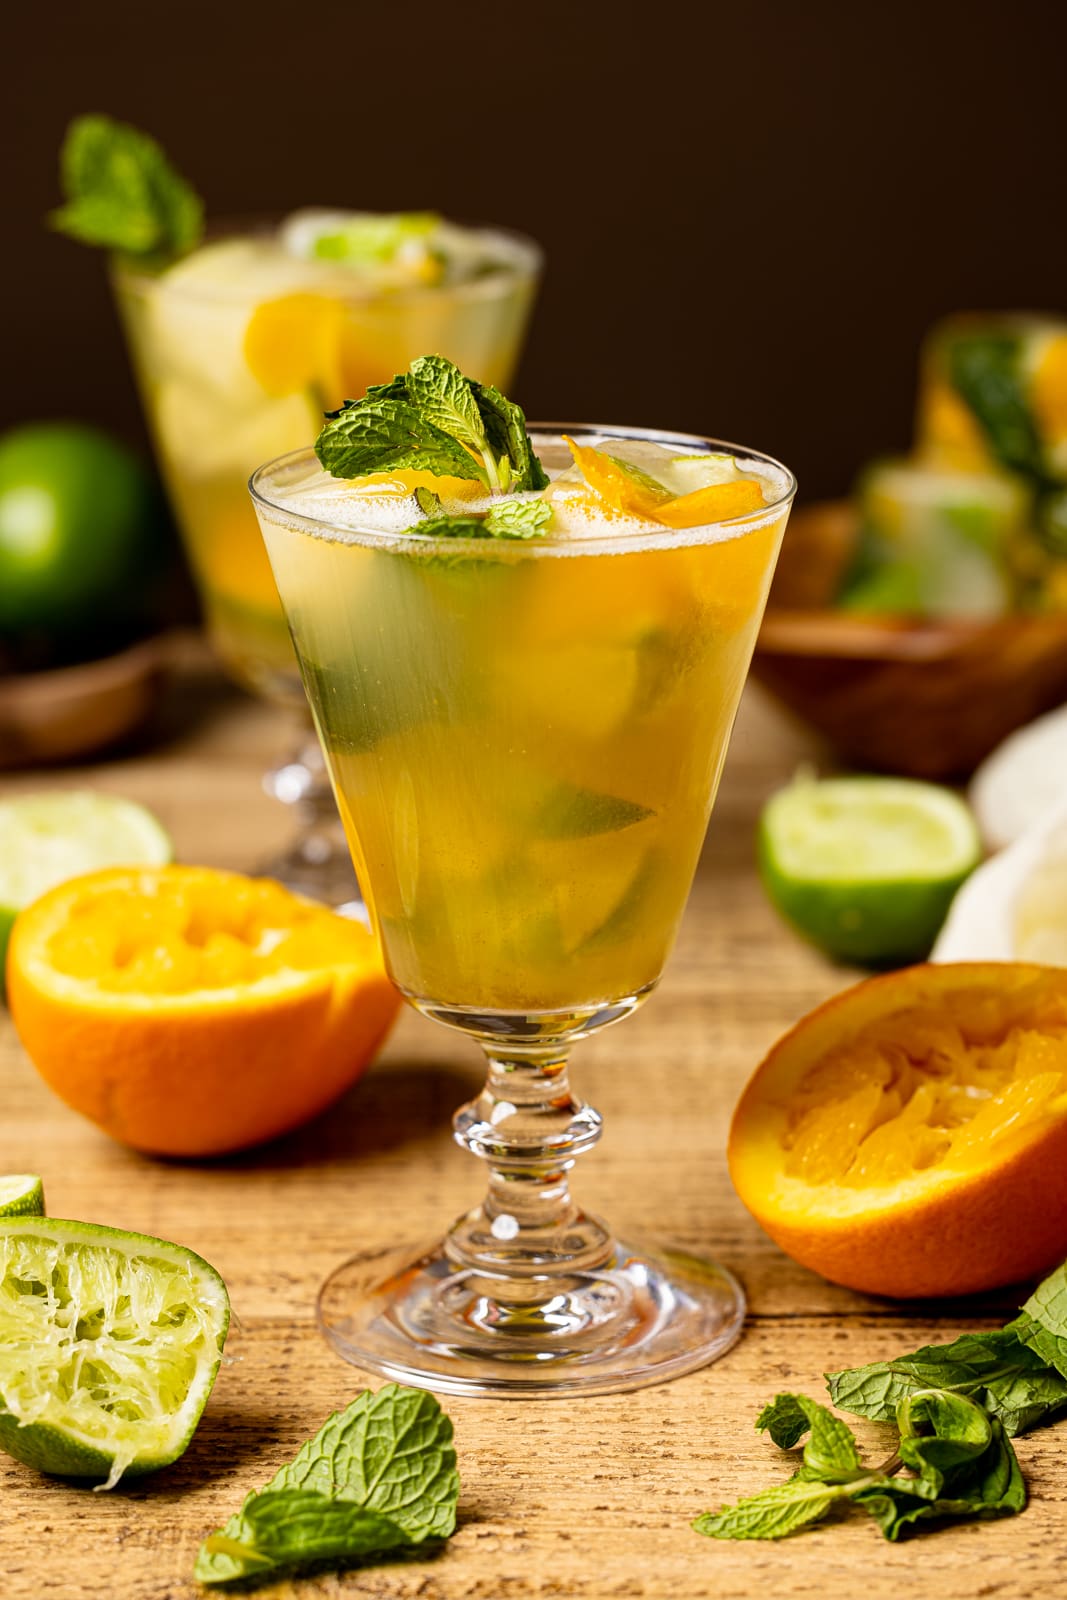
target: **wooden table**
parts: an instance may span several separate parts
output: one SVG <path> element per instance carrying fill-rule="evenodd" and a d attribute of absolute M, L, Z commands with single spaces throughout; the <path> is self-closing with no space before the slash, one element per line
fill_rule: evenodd
<path fill-rule="evenodd" d="M 451 1401 L 462 1481 L 459 1530 L 438 1559 L 274 1585 L 268 1596 L 370 1595 L 386 1600 L 483 1600 L 747 1597 L 1061 1597 L 1067 1594 L 1067 1426 L 1036 1433 L 1018 1443 L 1033 1502 L 1022 1519 L 961 1526 L 895 1547 L 863 1517 L 776 1544 L 714 1543 L 689 1531 L 692 1517 L 787 1476 L 782 1457 L 752 1426 L 762 1402 L 782 1388 L 824 1397 L 821 1372 L 952 1336 L 971 1320 L 1001 1321 L 1013 1302 L 917 1307 L 875 1302 L 823 1282 L 782 1256 L 739 1205 L 727 1177 L 723 1150 L 730 1113 L 742 1084 L 773 1040 L 801 1014 L 849 981 L 783 930 L 763 897 L 753 870 L 753 821 L 762 798 L 818 751 L 750 687 L 687 918 L 660 992 L 641 1014 L 578 1049 L 576 1085 L 606 1116 L 606 1138 L 575 1172 L 579 1196 L 617 1225 L 715 1253 L 746 1283 L 751 1311 L 741 1343 L 708 1370 L 637 1394 L 568 1402 Z M 229 1284 L 236 1319 L 213 1396 L 189 1451 L 173 1468 L 110 1494 L 69 1487 L 0 1456 L 0 1597 L 4 1600 L 175 1600 L 200 1593 L 190 1576 L 198 1543 L 363 1384 L 361 1375 L 334 1355 L 314 1328 L 313 1303 L 320 1280 L 352 1248 L 423 1236 L 479 1197 L 483 1170 L 451 1142 L 450 1113 L 481 1082 L 476 1048 L 405 1012 L 371 1075 L 311 1127 L 241 1158 L 201 1165 L 153 1162 L 113 1143 L 52 1096 L 29 1065 L 5 1016 L 0 1016 L 0 1171 L 41 1171 L 52 1214 L 110 1223 L 185 1242 L 215 1264 Z M 78 770 L 3 777 L 2 793 L 84 782 L 149 803 L 172 832 L 180 859 L 249 869 L 283 844 L 287 822 L 258 782 L 285 739 L 278 717 L 201 670 L 175 682 L 153 735 L 136 754 Z M 877 1454 L 880 1429 L 860 1424 L 859 1434 Z"/>

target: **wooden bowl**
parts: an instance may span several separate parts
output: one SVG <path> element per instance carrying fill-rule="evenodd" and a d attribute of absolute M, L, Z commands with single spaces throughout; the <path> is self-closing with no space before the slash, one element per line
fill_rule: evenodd
<path fill-rule="evenodd" d="M 160 637 L 147 639 L 107 658 L 53 670 L 13 675 L 0 679 L 0 768 L 31 766 L 64 761 L 105 748 L 140 725 L 155 701 L 167 663 L 167 640 Z"/>
<path fill-rule="evenodd" d="M 918 620 L 849 614 L 829 608 L 853 549 L 858 526 L 851 504 L 833 502 L 803 508 L 791 517 L 753 665 L 753 675 L 791 710 L 822 733 L 849 761 L 869 768 L 934 780 L 960 779 L 969 775 L 983 758 L 1013 730 L 1067 700 L 1067 615 L 1014 615 L 992 620 Z"/>

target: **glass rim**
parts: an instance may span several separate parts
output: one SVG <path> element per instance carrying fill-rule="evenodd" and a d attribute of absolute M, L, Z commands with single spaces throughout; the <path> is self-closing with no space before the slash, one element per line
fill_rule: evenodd
<path fill-rule="evenodd" d="M 789 510 L 797 490 L 797 479 L 788 467 L 766 452 L 704 435 L 624 425 L 560 422 L 528 422 L 527 429 L 534 442 L 550 434 L 555 442 L 563 435 L 700 447 L 694 453 L 729 454 L 740 460 L 763 464 L 784 476 L 782 493 L 758 510 L 683 529 L 647 526 L 617 534 L 581 536 L 544 534 L 528 540 L 449 538 L 447 549 L 474 556 L 502 558 L 536 554 L 541 551 L 563 554 L 600 552 L 606 554 L 632 547 L 654 550 L 717 542 L 707 534 L 739 537 L 776 521 Z M 441 548 L 441 541 L 436 535 L 418 534 L 417 526 L 399 531 L 343 526 L 325 516 L 310 516 L 278 503 L 266 491 L 267 482 L 288 468 L 318 460 L 313 446 L 306 446 L 263 463 L 249 476 L 248 489 L 256 509 L 270 521 L 318 536 L 328 530 L 343 536 L 344 542 L 388 547 Z"/>
<path fill-rule="evenodd" d="M 497 261 L 489 271 L 448 284 L 409 284 L 382 290 L 367 286 L 358 293 L 359 277 L 352 273 L 353 293 L 338 293 L 324 284 L 323 289 L 310 288 L 306 292 L 357 304 L 368 304 L 382 299 L 392 303 L 406 303 L 447 293 L 472 298 L 499 293 L 519 282 L 536 280 L 544 269 L 545 253 L 539 242 L 522 231 L 488 223 L 464 223 L 443 216 L 440 220 L 465 233 L 500 242 L 511 252 L 511 259 Z M 257 303 L 261 296 L 251 295 L 239 284 L 230 291 L 167 282 L 168 267 L 156 273 L 118 254 L 110 262 L 110 277 L 115 288 L 142 291 L 147 287 L 164 285 L 168 294 L 195 302 L 224 306 Z M 203 245 L 233 240 L 276 236 L 277 229 L 290 213 L 254 214 L 217 219 L 208 225 L 199 244 L 171 265 L 178 265 L 190 259 Z M 346 271 L 342 263 L 322 263 L 335 269 L 340 279 Z M 386 212 L 364 214 L 387 216 Z"/>

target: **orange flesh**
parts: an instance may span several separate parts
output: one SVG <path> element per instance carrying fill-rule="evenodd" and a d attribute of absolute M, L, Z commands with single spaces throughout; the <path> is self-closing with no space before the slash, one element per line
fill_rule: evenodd
<path fill-rule="evenodd" d="M 205 876 L 183 874 L 179 879 L 159 883 L 153 893 L 133 896 L 126 887 L 88 889 L 70 905 L 68 918 L 48 937 L 45 953 L 50 967 L 60 974 L 86 982 L 99 991 L 116 994 L 171 995 L 234 987 L 284 972 L 315 972 L 342 963 L 367 963 L 367 937 L 359 925 L 345 923 L 329 912 L 299 901 L 272 882 L 225 878 L 220 887 Z"/>
<path fill-rule="evenodd" d="M 988 1160 L 991 1143 L 1046 1118 L 1057 1098 L 1067 1093 L 1067 1000 L 1062 995 L 1025 993 L 1015 1006 L 982 990 L 960 990 L 939 1004 L 904 1008 L 865 1026 L 810 1067 L 788 1099 L 782 1142 L 785 1174 L 810 1185 L 833 1184 L 858 1189 L 886 1185 L 939 1166 L 976 1167 Z"/>

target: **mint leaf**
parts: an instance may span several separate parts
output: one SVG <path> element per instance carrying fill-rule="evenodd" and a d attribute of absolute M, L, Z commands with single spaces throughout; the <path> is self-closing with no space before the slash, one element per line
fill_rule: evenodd
<path fill-rule="evenodd" d="M 485 471 L 463 445 L 423 416 L 412 404 L 383 394 L 369 395 L 359 401 L 349 401 L 337 411 L 329 414 L 314 448 L 325 471 L 338 478 L 352 478 L 374 473 L 407 470 L 427 471 L 437 475 L 479 480 L 488 486 Z"/>
<path fill-rule="evenodd" d="M 693 1522 L 696 1531 L 725 1539 L 778 1539 L 825 1515 L 834 1501 L 854 1501 L 876 1520 L 886 1539 L 894 1540 L 924 1521 L 1009 1515 L 1025 1508 L 1026 1491 L 1012 1447 L 1000 1420 L 989 1418 L 980 1406 L 961 1396 L 937 1389 L 904 1398 L 899 1415 L 901 1434 L 897 1454 L 881 1468 L 864 1469 L 852 1433 L 821 1405 L 801 1395 L 780 1394 L 762 1412 L 756 1424 L 786 1449 L 795 1445 L 806 1432 L 810 1434 L 802 1469 L 788 1482 Z M 897 1467 L 908 1468 L 915 1476 L 897 1474 Z"/>
<path fill-rule="evenodd" d="M 410 531 L 420 535 L 450 538 L 488 538 L 492 536 L 485 518 L 472 515 L 458 515 L 441 512 L 436 513 L 413 525 Z"/>
<path fill-rule="evenodd" d="M 893 1420 L 899 1402 L 919 1389 L 938 1388 L 972 1397 L 1001 1420 L 1010 1436 L 1026 1432 L 1067 1405 L 1067 1379 L 1047 1364 L 1039 1353 L 1020 1340 L 1022 1317 L 1005 1328 L 963 1336 L 946 1345 L 930 1345 L 887 1363 L 878 1363 L 826 1375 L 832 1402 L 841 1409 L 877 1420 Z"/>
<path fill-rule="evenodd" d="M 832 1415 L 827 1408 L 805 1396 L 787 1393 L 777 1395 L 756 1420 L 756 1429 L 769 1432 L 775 1444 L 784 1449 L 793 1448 L 805 1433 L 811 1433 L 803 1454 L 804 1467 L 824 1479 L 847 1477 L 862 1469 L 855 1437 L 845 1423 Z"/>
<path fill-rule="evenodd" d="M 481 538 L 528 539 L 540 535 L 551 521 L 552 509 L 546 502 L 538 500 L 511 501 L 505 500 L 493 505 L 486 513 L 470 513 L 450 514 L 440 510 L 441 500 L 430 491 L 420 488 L 415 491 L 415 498 L 421 510 L 427 512 L 425 519 L 415 524 L 411 531 L 419 534 L 453 538 Z"/>
<path fill-rule="evenodd" d="M 897 1421 L 901 1436 L 898 1451 L 902 1463 L 928 1484 L 932 1498 L 941 1495 L 947 1476 L 962 1466 L 970 1465 L 986 1452 L 993 1436 L 991 1419 L 983 1409 L 967 1398 L 941 1390 L 930 1390 L 904 1398 L 897 1409 Z"/>
<path fill-rule="evenodd" d="M 835 1500 L 842 1498 L 845 1492 L 842 1488 L 795 1477 L 785 1483 L 760 1492 L 716 1513 L 706 1513 L 695 1519 L 691 1525 L 695 1531 L 711 1538 L 742 1540 L 749 1539 L 771 1540 L 783 1538 L 825 1517 Z"/>
<path fill-rule="evenodd" d="M 936 1489 L 934 1474 L 916 1480 L 879 1476 L 859 1488 L 851 1497 L 877 1521 L 885 1538 L 895 1542 L 904 1533 L 917 1530 L 916 1523 L 968 1519 L 982 1519 L 1015 1514 L 1026 1508 L 1026 1490 L 1014 1451 L 1000 1422 L 993 1420 L 989 1444 L 978 1456 L 946 1473 L 942 1490 Z"/>
<path fill-rule="evenodd" d="M 568 784 L 558 784 L 538 809 L 535 826 L 540 837 L 552 840 L 573 839 L 589 837 L 630 827 L 655 814 L 650 808 L 633 801 Z"/>
<path fill-rule="evenodd" d="M 1043 1280 L 1024 1305 L 1019 1322 L 1025 1317 L 1030 1319 L 1019 1331 L 1020 1338 L 1063 1376 L 1067 1378 L 1067 1263 L 1064 1263 Z"/>
<path fill-rule="evenodd" d="M 1041 479 L 1044 475 L 1044 452 L 1026 394 L 1023 342 L 1017 334 L 1008 333 L 960 332 L 953 337 L 947 349 L 947 364 L 950 382 L 977 419 L 993 453 L 1003 465 L 1030 477 Z"/>
<path fill-rule="evenodd" d="M 412 469 L 479 480 L 494 493 L 544 488 L 549 481 L 531 447 L 522 410 L 494 389 L 467 379 L 454 364 L 439 356 L 423 356 L 412 362 L 406 374 L 397 375 L 386 384 L 372 386 L 361 400 L 348 400 L 338 411 L 328 413 L 315 450 L 324 469 L 336 477 L 349 478 L 374 472 Z"/>
<path fill-rule="evenodd" d="M 494 538 L 528 539 L 542 534 L 552 519 L 552 507 L 544 500 L 504 500 L 490 508 L 485 518 L 486 526 Z"/>
<path fill-rule="evenodd" d="M 1036 1358 L 1049 1374 L 1065 1383 L 1064 1370 L 1067 1365 L 1067 1340 L 1051 1331 L 1048 1327 L 1024 1311 L 1009 1327 L 1015 1332 L 1022 1343 Z"/>
<path fill-rule="evenodd" d="M 202 1582 L 216 1585 L 255 1578 L 272 1579 L 281 1572 L 319 1564 L 346 1565 L 365 1557 L 407 1548 L 410 1542 L 395 1521 L 361 1506 L 311 1491 L 265 1491 L 251 1497 L 241 1516 L 242 1523 L 239 1540 L 226 1532 L 207 1538 L 201 1551 L 215 1564 L 210 1575 L 202 1571 L 199 1557 L 196 1572 Z M 228 1564 L 225 1577 L 217 1570 L 224 1560 Z"/>
<path fill-rule="evenodd" d="M 425 356 L 412 361 L 406 379 L 407 398 L 422 417 L 476 453 L 484 455 L 487 448 L 487 441 L 480 414 L 469 382 L 454 364 L 439 356 Z"/>
<path fill-rule="evenodd" d="M 48 216 L 51 226 L 80 241 L 137 256 L 170 256 L 190 251 L 200 240 L 203 228 L 203 206 L 197 194 L 172 166 L 155 140 L 131 126 L 102 115 L 87 115 L 76 118 L 68 127 L 61 154 L 61 181 L 66 203 Z"/>
<path fill-rule="evenodd" d="M 260 1492 L 250 1494 L 240 1512 L 201 1545 L 194 1576 L 203 1583 L 223 1584 L 315 1562 L 348 1560 L 446 1537 L 454 1530 L 459 1485 L 451 1424 L 433 1395 L 391 1384 L 372 1394 L 367 1390 L 342 1411 L 333 1415 Z"/>
<path fill-rule="evenodd" d="M 514 492 L 537 491 L 547 487 L 550 481 L 533 449 L 522 410 L 493 386 L 469 381 L 481 417 L 483 428 L 491 450 L 500 458 L 505 458 L 510 464 L 510 490 Z"/>

